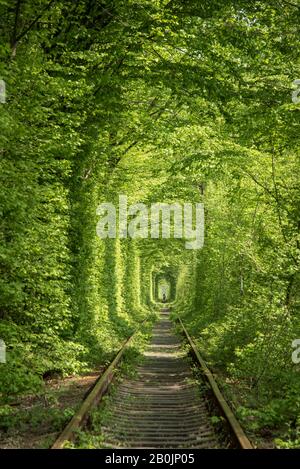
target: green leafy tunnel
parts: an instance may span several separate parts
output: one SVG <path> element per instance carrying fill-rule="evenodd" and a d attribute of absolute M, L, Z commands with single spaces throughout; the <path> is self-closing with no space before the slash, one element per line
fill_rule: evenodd
<path fill-rule="evenodd" d="M 0 280 L 0 336 L 7 344 L 7 364 L 0 364 L 0 397 L 5 403 L 11 396 L 36 391 L 43 386 L 43 376 L 56 370 L 65 376 L 111 360 L 121 344 L 144 319 L 159 310 L 164 290 L 174 315 L 180 314 L 202 353 L 228 387 L 236 386 L 240 413 L 254 430 L 288 423 L 296 432 L 299 424 L 300 389 L 299 368 L 291 359 L 293 340 L 300 336 L 300 233 L 300 197 L 299 104 L 292 100 L 293 81 L 300 77 L 299 45 L 300 3 L 276 1 L 117 0 L 9 1 L 0 1 L 0 78 L 6 82 L 5 102 L 0 102 L 1 213 Z M 205 204 L 205 237 L 202 249 L 187 249 L 185 238 L 152 238 L 108 237 L 102 240 L 97 234 L 99 204 L 109 203 L 118 208 L 120 195 L 127 195 L 128 204 Z"/>

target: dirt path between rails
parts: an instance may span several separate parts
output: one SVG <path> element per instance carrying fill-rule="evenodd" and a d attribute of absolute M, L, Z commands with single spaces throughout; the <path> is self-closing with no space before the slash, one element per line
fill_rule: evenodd
<path fill-rule="evenodd" d="M 206 405 L 205 398 L 200 396 L 198 384 L 193 376 L 190 365 L 187 359 L 187 352 L 181 349 L 182 339 L 175 334 L 173 324 L 169 318 L 169 309 L 162 309 L 160 316 L 160 320 L 154 325 L 152 339 L 144 354 L 143 361 L 137 368 L 137 375 L 133 378 L 125 378 L 117 388 L 111 403 L 112 407 L 109 419 L 101 428 L 104 448 L 220 448 L 216 433 L 210 422 L 210 418 Z"/>

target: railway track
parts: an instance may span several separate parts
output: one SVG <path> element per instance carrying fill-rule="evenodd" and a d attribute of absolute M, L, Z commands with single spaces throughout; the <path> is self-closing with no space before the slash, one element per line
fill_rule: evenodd
<path fill-rule="evenodd" d="M 207 398 L 199 393 L 199 385 L 193 374 L 187 353 L 182 347 L 182 338 L 175 334 L 173 324 L 169 318 L 169 309 L 162 309 L 159 320 L 153 329 L 152 340 L 145 352 L 143 362 L 138 366 L 136 375 L 132 378 L 126 378 L 118 385 L 112 401 L 113 406 L 109 420 L 101 429 L 102 441 L 102 448 L 218 448 L 225 447 L 211 422 L 207 404 Z M 252 446 L 222 395 L 212 375 L 199 354 L 184 326 L 180 320 L 181 327 L 192 353 L 209 385 L 215 402 L 227 423 L 226 427 L 234 446 L 250 450 Z M 97 404 L 106 390 L 124 350 L 132 338 L 130 338 L 124 346 L 106 372 L 107 376 L 102 377 L 67 427 L 51 448 L 62 448 L 66 441 L 74 439 L 74 431 L 85 422 L 90 409 Z"/>

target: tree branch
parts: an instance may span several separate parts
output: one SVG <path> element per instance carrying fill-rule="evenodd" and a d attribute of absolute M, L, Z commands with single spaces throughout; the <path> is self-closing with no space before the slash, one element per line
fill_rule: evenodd
<path fill-rule="evenodd" d="M 15 18 L 13 31 L 11 41 L 12 52 L 12 56 L 14 57 L 16 53 L 17 36 L 17 32 L 19 17 L 21 4 L 22 0 L 18 0 L 17 3 L 15 13 Z"/>
<path fill-rule="evenodd" d="M 56 0 L 50 0 L 48 3 L 39 15 L 31 22 L 27 28 L 26 28 L 16 37 L 15 42 L 15 48 L 17 44 L 27 33 L 28 33 L 43 15 L 52 5 Z"/>

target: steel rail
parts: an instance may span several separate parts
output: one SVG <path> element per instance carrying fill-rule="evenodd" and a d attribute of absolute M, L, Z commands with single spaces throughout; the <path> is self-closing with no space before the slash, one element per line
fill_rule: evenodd
<path fill-rule="evenodd" d="M 51 447 L 51 449 L 64 449 L 66 442 L 75 440 L 75 432 L 84 425 L 92 408 L 96 406 L 101 400 L 103 396 L 106 392 L 115 374 L 118 365 L 127 347 L 131 342 L 137 331 L 137 329 L 124 343 L 113 360 L 105 371 L 96 381 L 93 387 L 63 431 L 58 437 Z M 206 364 L 180 318 L 178 318 L 179 323 L 190 346 L 191 353 L 199 364 L 204 375 L 209 384 L 219 408 L 228 423 L 229 429 L 237 444 L 242 449 L 253 449 L 252 445 L 222 394 L 212 374 Z"/>
<path fill-rule="evenodd" d="M 204 375 L 206 379 L 209 384 L 218 405 L 222 413 L 227 421 L 232 434 L 238 445 L 242 449 L 254 449 L 253 446 L 235 416 L 232 410 L 229 406 L 222 394 L 217 383 L 203 358 L 201 357 L 199 352 L 196 346 L 180 318 L 177 318 L 181 326 L 185 336 L 191 348 L 191 351 L 194 357 L 199 364 Z"/>
<path fill-rule="evenodd" d="M 82 403 L 79 409 L 75 413 L 70 421 L 51 447 L 51 449 L 63 449 L 66 442 L 74 440 L 75 431 L 81 427 L 86 421 L 90 411 L 94 407 L 100 402 L 115 374 L 117 366 L 119 363 L 127 347 L 131 342 L 137 331 L 137 329 L 124 343 L 113 360 L 105 371 L 96 381 L 92 389 Z"/>

